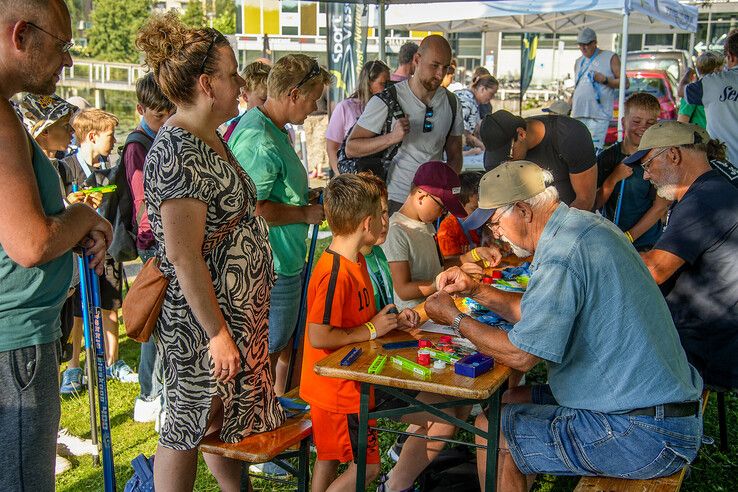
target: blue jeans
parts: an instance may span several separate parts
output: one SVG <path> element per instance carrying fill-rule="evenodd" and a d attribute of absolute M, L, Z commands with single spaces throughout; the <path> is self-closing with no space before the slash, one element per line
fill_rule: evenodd
<path fill-rule="evenodd" d="M 162 394 L 162 377 L 161 360 L 157 357 L 155 341 L 151 339 L 141 344 L 141 348 L 138 371 L 139 375 L 140 393 L 139 398 L 149 401 L 156 399 Z M 156 249 L 139 250 L 139 256 L 144 264 L 152 257 L 156 254 Z"/>
<path fill-rule="evenodd" d="M 25 347 L 0 353 L 0 425 L 3 449 L 0 455 L 0 490 L 9 490 L 53 492 L 55 487 L 55 465 L 56 443 L 61 410 L 58 385 L 59 351 L 59 341 Z"/>
<path fill-rule="evenodd" d="M 524 474 L 546 473 L 556 475 L 606 476 L 632 479 L 647 479 L 670 475 L 678 471 L 695 458 L 701 442 L 702 430 L 702 416 L 668 417 L 659 414 L 660 405 L 655 416 L 633 416 L 601 413 L 558 406 L 546 385 L 532 387 L 533 404 L 509 404 L 502 411 L 502 430 L 513 458 L 519 470 Z"/>
<path fill-rule="evenodd" d="M 269 353 L 278 353 L 288 345 L 290 338 L 294 335 L 298 320 L 298 316 L 305 313 L 298 313 L 304 275 L 304 271 L 301 275 L 289 276 L 277 275 L 277 279 L 271 291 L 269 319 Z"/>

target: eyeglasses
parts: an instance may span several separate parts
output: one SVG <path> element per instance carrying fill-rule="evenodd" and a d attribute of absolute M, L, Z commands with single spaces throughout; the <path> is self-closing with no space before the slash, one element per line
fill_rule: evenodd
<path fill-rule="evenodd" d="M 645 172 L 648 172 L 651 165 L 651 162 L 657 157 L 671 148 L 672 147 L 666 147 L 652 156 L 652 157 L 645 161 L 641 161 L 641 166 Z"/>
<path fill-rule="evenodd" d="M 433 131 L 433 122 L 428 120 L 434 116 L 434 111 L 432 107 L 426 106 L 424 122 L 423 123 L 423 133 L 427 133 Z"/>
<path fill-rule="evenodd" d="M 498 216 L 497 220 L 493 222 L 489 220 L 485 225 L 491 230 L 489 231 L 495 232 L 494 229 L 500 226 L 500 220 L 506 215 L 514 208 L 515 204 L 511 204 L 504 209 Z"/>
<path fill-rule="evenodd" d="M 54 38 L 62 43 L 61 48 L 61 53 L 65 54 L 68 53 L 75 44 L 74 41 L 66 41 L 59 37 L 44 29 L 32 22 L 26 22 L 26 24 L 37 29 L 46 34 Z"/>
<path fill-rule="evenodd" d="M 449 213 L 448 212 L 447 208 L 443 205 L 444 204 L 440 202 L 432 195 L 428 194 L 426 195 L 437 204 L 441 209 L 443 214 Z"/>
<path fill-rule="evenodd" d="M 310 69 L 307 73 L 293 89 L 299 89 L 310 80 L 314 78 L 320 74 L 320 67 L 316 61 L 314 61 Z"/>
<path fill-rule="evenodd" d="M 214 33 L 201 64 L 199 72 L 200 74 L 204 74 L 205 72 L 206 63 L 208 59 L 215 42 L 218 35 L 217 33 L 218 32 Z"/>

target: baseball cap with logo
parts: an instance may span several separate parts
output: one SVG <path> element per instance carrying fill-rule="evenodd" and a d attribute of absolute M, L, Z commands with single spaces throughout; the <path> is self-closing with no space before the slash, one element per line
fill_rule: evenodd
<path fill-rule="evenodd" d="M 528 199 L 545 191 L 546 187 L 544 176 L 544 170 L 530 161 L 519 160 L 506 162 L 485 174 L 481 179 L 479 187 L 479 206 L 463 223 L 464 228 L 468 230 L 478 229 L 488 221 L 498 208 L 513 204 L 516 202 Z"/>
<path fill-rule="evenodd" d="M 413 181 L 413 185 L 440 199 L 444 207 L 456 217 L 464 218 L 468 215 L 457 196 L 461 193 L 461 184 L 458 176 L 455 171 L 442 161 L 430 161 L 421 165 L 416 172 Z"/>
<path fill-rule="evenodd" d="M 29 133 L 35 138 L 46 129 L 64 117 L 73 115 L 78 108 L 56 95 L 44 95 L 42 96 L 30 94 L 26 95 L 18 106 L 18 110 L 22 117 L 23 122 Z"/>
<path fill-rule="evenodd" d="M 486 116 L 483 120 L 480 127 L 480 137 L 485 147 L 484 164 L 486 169 L 490 169 L 494 168 L 503 162 L 509 160 L 513 140 L 517 137 L 517 128 L 526 128 L 526 123 L 524 119 L 505 110 L 499 110 Z"/>
<path fill-rule="evenodd" d="M 585 28 L 579 32 L 576 43 L 581 44 L 587 44 L 598 39 L 594 30 L 590 28 Z"/>
<path fill-rule="evenodd" d="M 706 130 L 699 126 L 692 124 L 675 121 L 663 121 L 652 126 L 645 131 L 641 139 L 640 144 L 636 152 L 627 157 L 623 162 L 632 167 L 639 165 L 643 157 L 652 149 L 657 148 L 677 147 L 683 145 L 689 145 L 708 142 L 710 137 Z"/>

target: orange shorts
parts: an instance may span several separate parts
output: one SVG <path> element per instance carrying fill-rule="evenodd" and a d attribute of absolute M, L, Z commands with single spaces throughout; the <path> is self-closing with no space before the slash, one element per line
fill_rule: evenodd
<path fill-rule="evenodd" d="M 342 463 L 356 461 L 358 454 L 358 437 L 359 421 L 358 414 L 341 414 L 327 411 L 312 405 L 310 410 L 313 430 L 313 441 L 317 449 L 317 456 L 319 460 L 336 460 Z M 367 439 L 367 464 L 380 464 L 377 430 L 369 428 Z M 376 420 L 372 419 L 368 421 L 370 427 L 376 426 Z"/>

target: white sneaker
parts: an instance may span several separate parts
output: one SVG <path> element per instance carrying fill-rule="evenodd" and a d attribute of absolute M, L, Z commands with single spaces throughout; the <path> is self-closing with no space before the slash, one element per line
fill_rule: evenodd
<path fill-rule="evenodd" d="M 57 446 L 61 445 L 68 450 L 70 456 L 80 456 L 88 454 L 91 455 L 98 455 L 98 448 L 88 439 L 82 439 L 73 435 L 66 429 L 60 429 L 58 433 L 57 442 Z"/>
<path fill-rule="evenodd" d="M 158 416 L 161 410 L 161 398 L 156 398 L 150 401 L 137 397 L 135 401 L 133 417 L 134 421 L 142 423 L 151 422 L 156 422 Z"/>
<path fill-rule="evenodd" d="M 55 475 L 59 475 L 71 469 L 72 465 L 70 461 L 63 457 L 56 455 L 55 468 Z"/>

